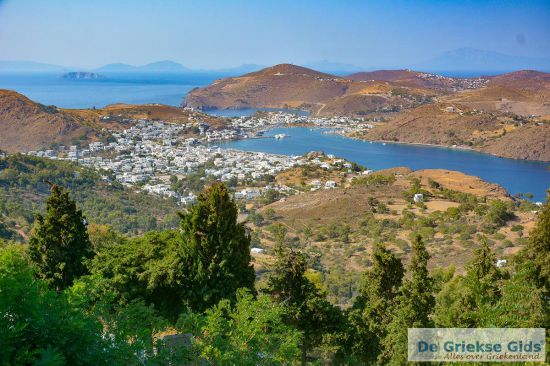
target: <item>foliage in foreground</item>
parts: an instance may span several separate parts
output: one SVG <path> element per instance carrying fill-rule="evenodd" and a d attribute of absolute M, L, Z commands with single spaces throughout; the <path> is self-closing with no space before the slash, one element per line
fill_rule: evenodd
<path fill-rule="evenodd" d="M 68 196 L 54 191 L 47 205 L 46 216 L 34 232 L 29 251 L 17 244 L 0 247 L 0 329 L 0 359 L 2 364 L 92 365 L 113 364 L 136 365 L 186 364 L 245 365 L 339 364 L 346 365 L 382 364 L 403 365 L 406 355 L 406 328 L 411 327 L 550 327 L 549 253 L 550 203 L 544 206 L 526 248 L 506 268 L 497 268 L 494 255 L 487 241 L 481 240 L 464 275 L 456 275 L 446 270 L 428 270 L 429 256 L 421 236 L 415 237 L 407 272 L 399 258 L 381 244 L 372 252 L 372 267 L 365 273 L 360 292 L 350 310 L 342 311 L 328 301 L 320 283 L 313 281 L 305 254 L 286 246 L 283 233 L 278 245 L 276 259 L 265 286 L 257 297 L 253 289 L 254 280 L 250 262 L 250 240 L 242 225 L 237 223 L 235 205 L 223 185 L 214 185 L 201 194 L 198 205 L 181 217 L 180 231 L 151 232 L 137 238 L 127 238 L 110 230 L 91 230 L 82 231 L 82 216 Z M 81 248 L 89 248 L 92 242 L 95 257 L 90 261 L 80 254 Z M 180 335 L 180 343 L 173 345 L 163 341 L 164 334 Z M 40 256 L 39 261 L 34 253 L 42 248 L 56 248 L 53 255 Z M 63 264 L 80 258 L 80 262 L 67 267 Z M 64 242 L 51 233 L 63 233 Z"/>

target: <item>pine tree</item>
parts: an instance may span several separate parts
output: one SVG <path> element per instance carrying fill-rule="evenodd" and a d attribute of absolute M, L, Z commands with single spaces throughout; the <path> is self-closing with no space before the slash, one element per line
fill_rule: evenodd
<path fill-rule="evenodd" d="M 351 325 L 348 344 L 349 352 L 363 363 L 375 362 L 380 352 L 380 341 L 385 337 L 395 300 L 402 282 L 404 270 L 400 259 L 396 258 L 392 252 L 378 244 L 372 254 L 372 267 L 365 273 L 363 283 L 351 309 L 348 315 L 349 321 Z"/>
<path fill-rule="evenodd" d="M 45 216 L 37 215 L 36 224 L 29 242 L 29 252 L 31 260 L 36 264 L 39 276 L 47 281 L 55 290 L 60 291 L 72 285 L 75 279 L 87 273 L 85 261 L 93 256 L 92 246 L 87 233 L 86 223 L 81 211 L 77 209 L 75 202 L 70 199 L 68 192 L 56 185 L 52 185 L 51 192 L 46 204 L 46 211 Z"/>
<path fill-rule="evenodd" d="M 382 352 L 379 358 L 379 364 L 402 365 L 407 363 L 407 332 L 408 328 L 424 328 L 431 327 L 433 324 L 430 318 L 435 305 L 435 300 L 433 294 L 433 279 L 430 277 L 427 266 L 430 257 L 427 251 L 424 243 L 421 237 L 417 235 L 414 240 L 412 257 L 408 270 L 410 274 L 410 279 L 405 280 L 398 299 L 396 309 L 392 320 L 388 327 L 388 334 L 382 342 Z"/>
<path fill-rule="evenodd" d="M 307 260 L 304 254 L 298 251 L 286 248 L 279 244 L 276 253 L 277 258 L 269 277 L 266 290 L 285 310 L 285 319 L 287 323 L 303 333 L 300 344 L 302 365 L 306 365 L 308 352 L 321 342 L 323 335 L 337 328 L 341 322 L 340 311 L 327 300 L 325 294 L 306 277 L 307 265 Z"/>
<path fill-rule="evenodd" d="M 180 254 L 181 260 L 179 264 L 184 275 L 182 282 L 186 304 L 196 311 L 202 311 L 216 304 L 223 299 L 235 300 L 237 289 L 242 288 L 254 289 L 255 274 L 251 264 L 250 245 L 250 237 L 246 232 L 244 225 L 237 222 L 237 208 L 227 188 L 221 183 L 215 183 L 200 194 L 198 198 L 198 203 L 189 210 L 186 214 L 182 214 L 180 226 L 183 243 Z"/>

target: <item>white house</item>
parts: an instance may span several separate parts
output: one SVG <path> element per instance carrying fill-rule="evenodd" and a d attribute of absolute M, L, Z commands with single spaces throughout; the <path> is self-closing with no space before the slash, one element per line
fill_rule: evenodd
<path fill-rule="evenodd" d="M 507 262 L 507 260 L 505 259 L 498 259 L 495 264 L 497 268 L 500 268 L 506 266 Z"/>
<path fill-rule="evenodd" d="M 325 189 L 331 189 L 336 187 L 336 183 L 337 182 L 330 180 L 325 183 Z"/>

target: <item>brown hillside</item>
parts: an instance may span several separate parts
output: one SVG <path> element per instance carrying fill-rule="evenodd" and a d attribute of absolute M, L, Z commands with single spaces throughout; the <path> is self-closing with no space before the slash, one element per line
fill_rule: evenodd
<path fill-rule="evenodd" d="M 481 149 L 481 151 L 504 157 L 519 159 L 534 160 L 550 161 L 550 125 L 531 125 L 519 128 L 497 139 L 491 141 Z"/>
<path fill-rule="evenodd" d="M 465 104 L 473 108 L 496 111 L 508 112 L 523 115 L 535 115 L 542 116 L 550 114 L 550 74 L 536 71 L 523 70 L 511 73 L 491 77 L 486 87 L 481 89 L 463 92 L 451 97 L 450 101 Z"/>
<path fill-rule="evenodd" d="M 522 70 L 518 71 L 495 76 L 490 78 L 490 85 L 501 85 L 530 90 L 548 89 L 550 86 L 550 73 L 541 72 L 532 70 Z"/>
<path fill-rule="evenodd" d="M 487 78 L 454 78 L 433 74 L 408 70 L 379 70 L 370 72 L 361 72 L 349 75 L 348 78 L 357 81 L 385 81 L 392 82 L 401 86 L 429 89 L 440 92 L 447 93 L 453 92 L 459 90 L 477 88 L 481 86 L 486 82 Z"/>
<path fill-rule="evenodd" d="M 171 123 L 181 123 L 179 124 L 191 123 L 199 121 L 207 123 L 214 127 L 220 127 L 224 125 L 225 119 L 212 116 L 196 111 L 191 111 L 176 107 L 166 105 L 156 104 L 135 105 L 119 103 L 106 106 L 105 108 L 93 110 L 85 109 L 64 109 L 65 112 L 82 117 L 97 125 L 111 129 L 120 129 L 126 128 L 126 124 L 120 122 L 124 119 L 146 119 Z M 112 116 L 117 117 L 110 120 L 104 120 L 99 118 L 103 116 Z"/>
<path fill-rule="evenodd" d="M 91 137 L 94 133 L 92 129 L 84 124 L 82 119 L 51 106 L 46 106 L 34 102 L 22 95 L 13 91 L 5 90 L 0 90 L 0 149 L 10 152 L 20 152 L 50 147 L 54 143 L 69 144 L 73 141 Z"/>
<path fill-rule="evenodd" d="M 209 86 L 190 91 L 183 105 L 201 109 L 267 108 L 294 108 L 306 110 L 319 115 L 363 115 L 374 112 L 388 112 L 413 107 L 425 102 L 425 98 L 434 95 L 433 91 L 415 86 L 409 86 L 386 82 L 377 81 L 373 82 L 355 81 L 334 76 L 294 65 L 282 64 L 238 77 L 218 80 Z"/>
<path fill-rule="evenodd" d="M 320 102 L 344 95 L 351 81 L 298 66 L 286 64 L 282 64 L 238 77 L 218 80 L 209 86 L 191 91 L 188 95 L 184 104 L 191 107 L 206 109 L 225 109 L 265 107 L 270 108 L 297 108 L 309 110 L 315 105 Z"/>
<path fill-rule="evenodd" d="M 367 134 L 361 137 L 372 140 L 377 140 L 450 146 L 455 145 L 510 158 L 550 161 L 550 126 L 542 124 L 532 123 L 518 124 L 510 117 L 502 113 L 481 111 L 472 109 L 465 105 L 442 103 L 422 106 L 399 114 L 386 123 L 379 124 Z"/>
<path fill-rule="evenodd" d="M 410 256 L 410 242 L 417 229 L 407 226 L 405 216 L 414 213 L 418 224 L 427 218 L 446 217 L 435 232 L 428 228 L 420 229 L 432 257 L 432 265 L 454 265 L 461 271 L 472 255 L 477 233 L 482 233 L 485 225 L 484 217 L 474 212 L 464 213 L 457 217 L 452 215 L 461 204 L 453 195 L 446 195 L 444 189 L 475 196 L 482 202 L 490 202 L 495 199 L 508 202 L 512 199 L 502 187 L 459 172 L 437 169 L 413 171 L 409 169 L 401 168 L 374 173 L 387 176 L 395 174 L 395 182 L 381 185 L 348 184 L 332 190 L 323 189 L 291 196 L 260 208 L 259 213 L 272 216 L 270 225 L 254 226 L 254 230 L 260 233 L 262 248 L 271 249 L 276 239 L 269 231 L 274 225 L 281 224 L 287 229 L 287 237 L 300 239 L 304 250 L 318 254 L 320 262 L 328 268 L 342 267 L 359 274 L 370 265 L 368 254 L 376 242 L 383 242 L 393 251 L 406 259 Z M 535 220 L 535 213 L 518 213 L 516 217 L 499 230 L 501 238 L 492 242 L 493 248 L 500 257 L 512 250 L 518 250 L 522 244 L 519 235 L 509 229 L 518 223 L 527 227 Z M 424 202 L 421 207 L 409 203 L 411 186 L 414 179 L 418 179 L 424 194 Z M 348 235 L 341 235 L 344 227 L 348 228 Z M 505 243 L 501 236 L 515 244 Z M 434 221 L 427 220 L 428 225 L 435 225 Z M 440 228 L 447 226 L 452 229 L 445 231 Z M 324 180 L 332 177 L 318 178 Z"/>
<path fill-rule="evenodd" d="M 105 128 L 114 130 L 127 128 L 132 120 L 143 119 L 160 120 L 171 123 L 182 123 L 205 122 L 214 127 L 222 127 L 226 121 L 222 118 L 214 117 L 198 112 L 170 106 L 156 104 L 140 105 L 116 104 L 108 106 L 102 109 L 61 109 L 54 106 L 46 106 L 32 101 L 26 97 L 16 92 L 7 90 L 0 90 L 0 149 L 9 152 L 23 152 L 48 148 L 55 144 L 68 145 L 96 140 L 105 134 L 101 130 Z M 114 117 L 107 119 L 100 118 L 106 116 Z"/>

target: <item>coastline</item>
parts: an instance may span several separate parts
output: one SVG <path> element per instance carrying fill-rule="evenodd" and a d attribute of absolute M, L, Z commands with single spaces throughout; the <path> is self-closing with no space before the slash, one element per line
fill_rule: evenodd
<path fill-rule="evenodd" d="M 550 161 L 516 158 L 490 153 L 470 147 L 458 145 L 451 146 L 447 145 L 415 142 L 411 142 L 387 140 L 368 139 L 350 135 L 350 134 L 335 128 L 331 129 L 326 127 L 319 126 L 313 123 L 299 123 L 295 124 L 283 124 L 273 125 L 266 129 L 267 130 L 278 128 L 287 128 L 300 127 L 311 128 L 319 130 L 327 130 L 324 133 L 337 135 L 354 140 L 368 142 L 391 144 L 395 144 L 412 146 L 427 147 L 471 152 L 490 156 L 517 161 L 522 161 L 540 163 L 547 163 L 550 170 Z M 247 139 L 267 138 L 265 136 L 252 136 L 248 135 Z M 237 138 L 232 141 L 243 139 L 241 138 Z"/>
<path fill-rule="evenodd" d="M 367 141 L 371 142 L 384 143 L 397 144 L 428 147 L 441 148 L 456 150 L 468 151 L 500 158 L 521 161 L 533 162 L 542 163 L 546 163 L 550 165 L 550 161 L 544 160 L 524 159 L 495 154 L 487 152 L 474 148 L 466 146 L 458 145 L 453 145 L 453 146 L 438 144 L 408 142 L 402 141 L 385 140 L 381 140 L 361 138 L 356 136 L 352 136 L 345 134 L 339 134 L 351 139 L 362 141 Z"/>

